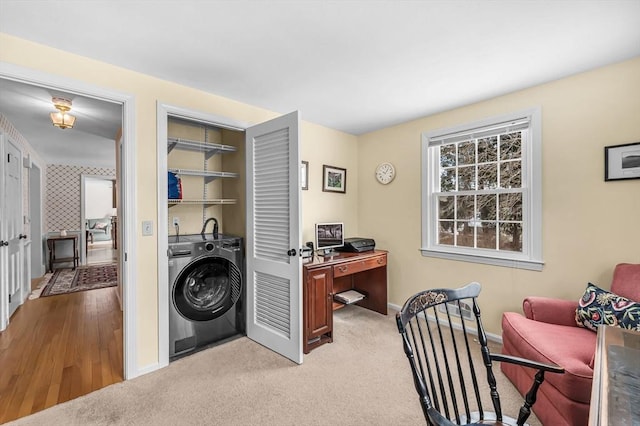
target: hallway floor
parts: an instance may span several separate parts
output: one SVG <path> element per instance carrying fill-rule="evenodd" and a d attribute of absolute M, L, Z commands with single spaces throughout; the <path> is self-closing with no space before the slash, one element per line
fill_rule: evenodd
<path fill-rule="evenodd" d="M 112 241 L 104 241 L 89 243 L 88 247 L 87 256 L 87 264 L 104 263 L 117 261 L 117 250 L 114 251 Z"/>
<path fill-rule="evenodd" d="M 16 419 L 83 395 L 123 380 L 123 335 L 122 316 L 117 297 L 117 287 L 101 289 L 40 298 L 26 301 L 12 317 L 9 327 L 0 334 L 0 423 Z"/>

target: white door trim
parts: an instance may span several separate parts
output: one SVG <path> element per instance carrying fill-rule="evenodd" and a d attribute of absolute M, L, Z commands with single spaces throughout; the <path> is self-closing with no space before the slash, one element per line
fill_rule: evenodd
<path fill-rule="evenodd" d="M 121 176 L 120 182 L 122 190 L 122 205 L 123 219 L 120 224 L 122 231 L 122 256 L 124 296 L 123 322 L 124 326 L 123 358 L 124 362 L 124 379 L 130 379 L 143 373 L 138 364 L 137 347 L 138 339 L 136 315 L 136 267 L 136 250 L 137 245 L 136 228 L 136 197 L 137 183 L 135 169 L 136 160 L 135 145 L 136 130 L 135 97 L 132 95 L 69 78 L 55 75 L 5 62 L 0 61 L 0 77 L 11 80 L 53 89 L 61 90 L 112 102 L 123 104 L 123 152 Z"/>
<path fill-rule="evenodd" d="M 31 278 L 44 276 L 45 270 L 44 241 L 42 235 L 43 219 L 43 169 L 40 163 L 30 158 L 29 177 L 29 231 L 29 239 L 31 242 L 30 254 L 31 252 Z M 38 179 L 33 179 L 36 174 Z"/>
<path fill-rule="evenodd" d="M 6 283 L 8 280 L 8 269 L 7 265 L 8 259 L 8 252 L 3 245 L 0 249 L 0 330 L 3 330 L 7 327 L 9 318 L 8 287 Z M 5 165 L 3 160 L 5 155 L 5 141 L 9 137 L 0 128 L 0 217 L 6 217 L 5 195 Z M 4 239 L 7 238 L 5 228 L 5 221 L 0 220 L 0 239 L 4 244 Z"/>
<path fill-rule="evenodd" d="M 167 162 L 167 121 L 169 116 L 216 127 L 244 132 L 251 124 L 225 117 L 192 110 L 164 103 L 157 102 L 157 150 L 158 190 L 157 199 L 158 213 L 157 217 L 158 253 L 158 362 L 157 368 L 163 368 L 169 364 L 169 303 L 170 297 L 168 271 L 168 230 L 166 224 L 168 223 L 167 180 L 168 167 Z"/>

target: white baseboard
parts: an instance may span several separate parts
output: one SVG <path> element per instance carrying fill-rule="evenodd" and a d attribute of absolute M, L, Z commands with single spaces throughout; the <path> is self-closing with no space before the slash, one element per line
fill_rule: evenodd
<path fill-rule="evenodd" d="M 135 377 L 141 376 L 161 369 L 167 366 L 168 364 L 163 365 L 162 363 L 154 363 L 156 364 L 151 364 L 144 367 L 138 369 L 135 375 L 135 376 L 127 378 L 127 380 L 132 378 Z"/>
<path fill-rule="evenodd" d="M 502 339 L 501 335 L 497 335 L 492 333 L 488 333 L 485 331 L 486 337 L 487 335 L 487 340 L 497 343 L 502 344 Z M 401 306 L 396 305 L 388 302 L 388 308 L 397 312 L 401 311 Z M 477 329 L 471 327 L 467 327 L 467 331 L 476 336 L 477 336 Z M 435 317 L 428 315 L 427 318 L 429 321 L 436 322 Z M 454 329 L 460 330 L 463 328 L 457 324 L 453 324 Z M 449 325 L 448 322 L 441 319 L 440 324 L 447 326 Z"/>

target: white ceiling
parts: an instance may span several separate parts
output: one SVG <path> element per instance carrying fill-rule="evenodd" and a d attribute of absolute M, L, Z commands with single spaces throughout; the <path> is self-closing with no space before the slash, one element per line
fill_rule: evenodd
<path fill-rule="evenodd" d="M 0 31 L 9 34 L 282 113 L 298 109 L 304 119 L 356 135 L 575 74 L 590 69 L 640 56 L 640 0 L 599 0 L 383 1 L 224 1 L 184 0 L 146 1 L 0 0 Z"/>
<path fill-rule="evenodd" d="M 44 88 L 0 78 L 0 110 L 31 145 L 47 164 L 61 164 L 96 167 L 115 168 L 115 139 L 122 122 L 122 105 L 98 100 L 61 91 Z M 60 130 L 52 125 L 49 114 L 56 111 L 51 101 L 54 96 L 72 100 L 71 114 L 77 118 L 73 129 Z"/>

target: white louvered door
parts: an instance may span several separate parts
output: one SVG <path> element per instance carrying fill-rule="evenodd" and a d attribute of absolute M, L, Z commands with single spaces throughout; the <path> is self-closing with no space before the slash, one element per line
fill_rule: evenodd
<path fill-rule="evenodd" d="M 301 247 L 300 218 L 300 163 L 298 146 L 299 134 L 299 115 L 298 111 L 246 129 L 247 157 L 247 280 L 247 337 L 298 363 L 302 363 L 302 317 L 301 258 L 298 251 Z"/>

